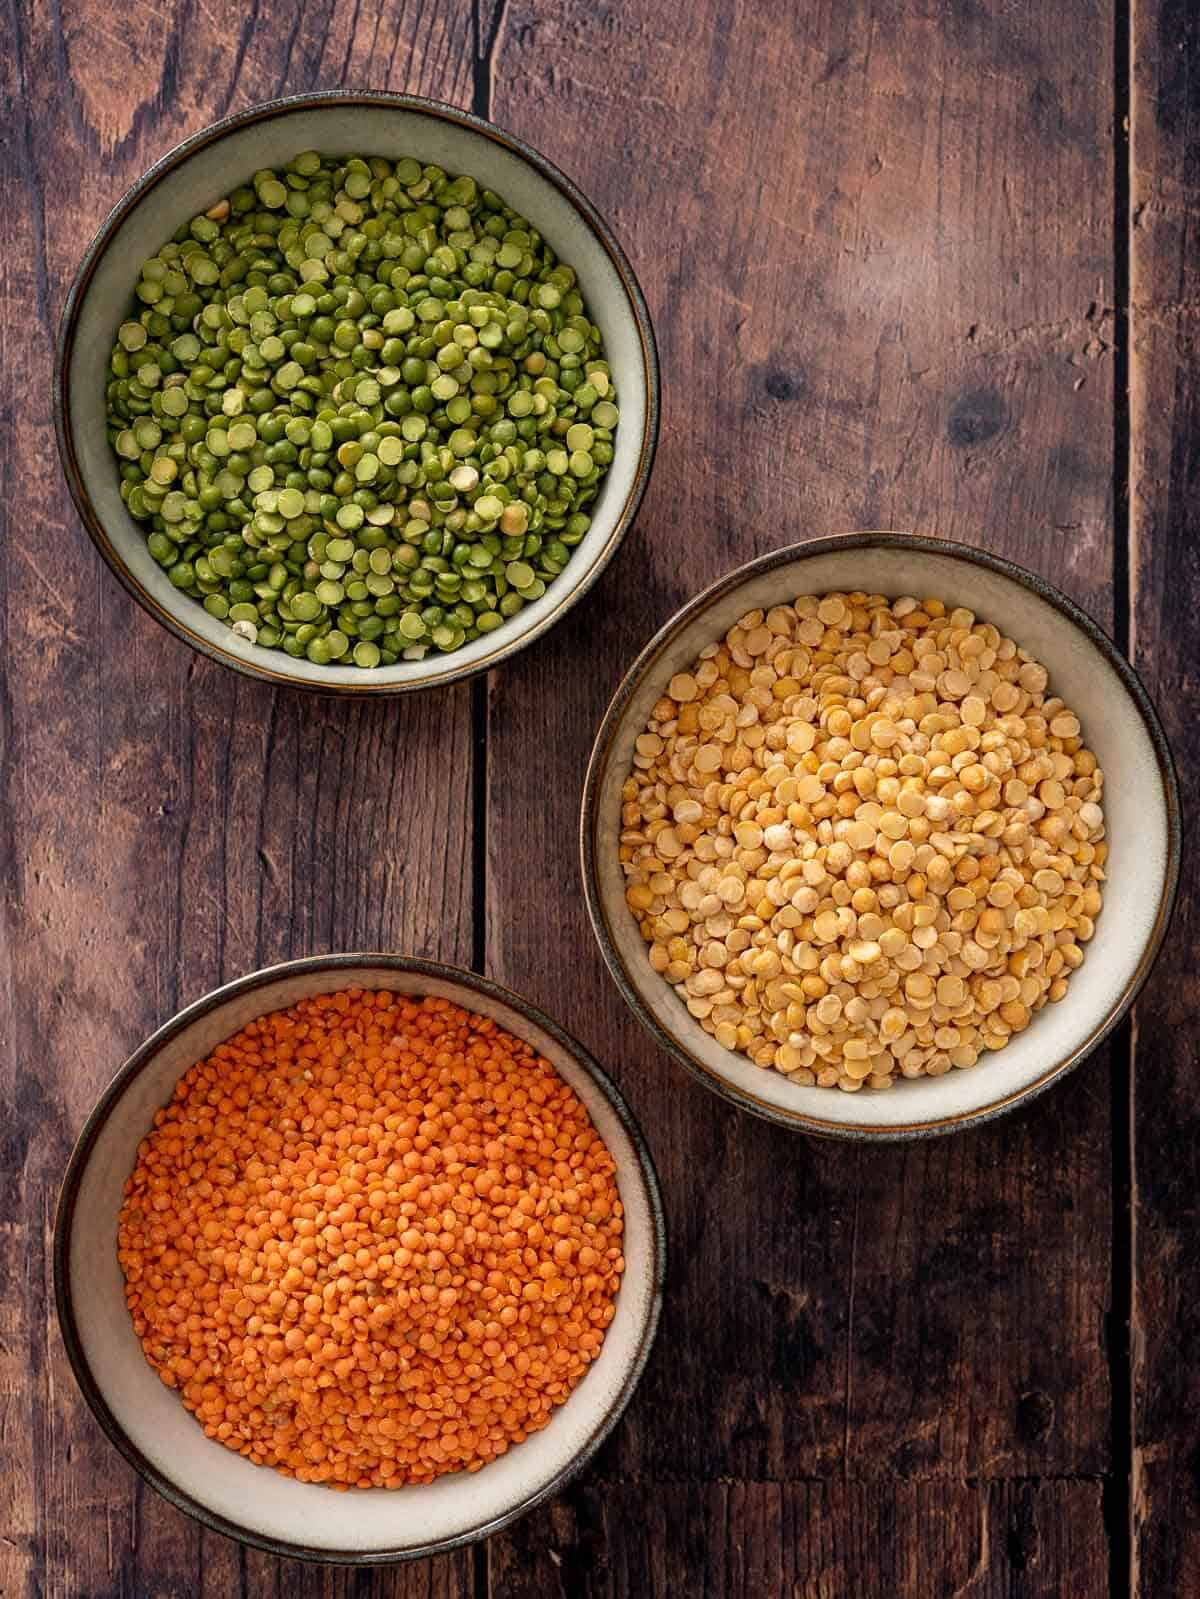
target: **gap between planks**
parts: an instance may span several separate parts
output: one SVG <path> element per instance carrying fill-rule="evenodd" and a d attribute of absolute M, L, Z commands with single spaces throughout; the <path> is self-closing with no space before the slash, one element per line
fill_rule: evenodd
<path fill-rule="evenodd" d="M 472 751 L 471 782 L 472 821 L 471 840 L 472 862 L 472 967 L 485 975 L 487 962 L 488 789 L 488 727 L 490 672 L 472 679 L 470 703 Z M 471 17 L 473 65 L 471 111 L 479 117 L 490 119 L 496 58 L 503 27 L 508 0 L 472 0 Z M 472 1548 L 472 1599 L 491 1599 L 489 1540 L 484 1540 Z"/>
<path fill-rule="evenodd" d="M 1134 1366 L 1137 1344 L 1136 1311 L 1136 1219 L 1135 1109 L 1136 1009 L 1115 1033 L 1111 1057 L 1112 1130 L 1110 1143 L 1112 1170 L 1111 1306 L 1108 1348 L 1111 1418 L 1111 1469 L 1104 1486 L 1103 1510 L 1109 1550 L 1109 1588 L 1111 1599 L 1137 1594 L 1134 1525 L 1136 1491 Z M 1134 0 L 1116 0 L 1113 29 L 1113 296 L 1114 300 L 1113 465 L 1113 632 L 1115 644 L 1128 658 L 1133 659 L 1136 568 L 1131 501 L 1132 461 L 1130 377 L 1132 300 L 1133 81 Z"/>

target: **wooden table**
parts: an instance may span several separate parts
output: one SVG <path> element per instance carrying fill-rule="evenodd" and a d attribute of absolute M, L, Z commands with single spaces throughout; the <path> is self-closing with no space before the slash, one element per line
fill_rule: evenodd
<path fill-rule="evenodd" d="M 584 918 L 576 862 L 576 802 L 593 728 L 634 650 L 688 595 L 733 565 L 784 542 L 851 527 L 934 530 L 1028 563 L 1086 606 L 1138 662 L 1173 737 L 1187 793 L 1200 778 L 1196 731 L 1200 541 L 1200 26 L 1192 0 L 807 0 L 803 1 L 506 0 L 242 0 L 14 1 L 4 28 L 3 340 L 0 857 L 3 873 L 0 1297 L 0 1594 L 139 1599 L 373 1595 L 399 1599 L 774 1599 L 1138 1596 L 1177 1599 L 1200 1593 L 1199 1288 L 1195 851 L 1170 941 L 1131 1028 L 1033 1108 L 966 1136 L 871 1151 L 810 1142 L 724 1108 L 655 1052 L 608 982 Z M 485 1547 L 390 1571 L 345 1573 L 276 1562 L 204 1531 L 146 1489 L 103 1440 L 75 1391 L 53 1320 L 47 1259 L 57 1186 L 72 1141 L 103 1082 L 153 1025 L 218 982 L 293 954 L 384 947 L 480 966 L 558 1014 L 612 1070 L 651 1139 L 663 1176 L 673 1255 L 667 1307 L 652 1363 L 622 1426 L 569 1493 Z M 336 85 L 417 91 L 474 108 L 551 154 L 609 216 L 645 285 L 663 355 L 664 423 L 655 476 L 636 529 L 586 606 L 486 683 L 363 708 L 267 690 L 190 653 L 131 604 L 82 535 L 56 468 L 49 375 L 62 298 L 85 241 L 123 188 L 172 143 L 231 109 L 289 91 Z"/>

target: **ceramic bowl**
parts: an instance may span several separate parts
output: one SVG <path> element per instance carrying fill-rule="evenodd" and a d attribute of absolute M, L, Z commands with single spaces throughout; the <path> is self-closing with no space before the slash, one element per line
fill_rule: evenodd
<path fill-rule="evenodd" d="M 210 1527 L 270 1552 L 325 1561 L 366 1564 L 401 1560 L 456 1547 L 501 1528 L 557 1491 L 591 1456 L 623 1412 L 648 1357 L 660 1310 L 666 1239 L 657 1180 L 646 1144 L 617 1090 L 588 1054 L 544 1014 L 504 988 L 467 971 L 398 956 L 353 954 L 311 958 L 264 970 L 228 984 L 180 1012 L 136 1050 L 101 1096 L 71 1156 L 59 1203 L 54 1262 L 59 1321 L 75 1376 L 104 1431 L 130 1463 L 166 1498 Z M 251 1020 L 312 995 L 356 986 L 443 997 L 490 1018 L 534 1046 L 575 1090 L 615 1159 L 625 1218 L 625 1269 L 615 1313 L 596 1361 L 547 1426 L 476 1473 L 447 1475 L 429 1485 L 338 1492 L 285 1477 L 212 1441 L 147 1363 L 126 1307 L 117 1250 L 118 1212 L 138 1146 L 184 1071 Z"/>
<path fill-rule="evenodd" d="M 599 728 L 586 779 L 580 831 L 588 910 L 604 957 L 625 999 L 664 1049 L 708 1087 L 743 1108 L 798 1131 L 851 1138 L 912 1138 L 969 1127 L 1031 1098 L 1076 1065 L 1112 1030 L 1133 1001 L 1163 939 L 1175 893 L 1180 859 L 1180 806 L 1177 780 L 1159 720 L 1139 679 L 1095 622 L 1041 578 L 1005 560 L 955 543 L 893 533 L 857 533 L 777 550 L 729 574 L 690 602 L 648 643 L 623 680 Z M 1025 1032 L 969 1070 L 899 1082 L 891 1091 L 848 1093 L 800 1085 L 723 1048 L 693 1019 L 667 982 L 651 969 L 633 913 L 626 907 L 618 849 L 621 786 L 630 769 L 635 740 L 672 677 L 751 609 L 834 590 L 937 597 L 975 611 L 1048 667 L 1052 689 L 1075 710 L 1105 773 L 1105 813 L 1111 856 L 1095 934 L 1062 1002 L 1044 1007 Z"/>
<path fill-rule="evenodd" d="M 84 525 L 112 570 L 142 606 L 186 643 L 228 666 L 269 682 L 334 693 L 391 694 L 455 680 L 494 666 L 540 636 L 588 591 L 614 554 L 634 517 L 648 480 L 658 433 L 659 391 L 657 355 L 649 314 L 630 265 L 605 221 L 581 191 L 540 153 L 479 118 L 435 101 L 387 93 L 326 92 L 276 100 L 238 113 L 192 136 L 156 163 L 122 198 L 92 241 L 68 297 L 57 350 L 55 392 L 58 441 L 67 481 Z M 132 519 L 120 498 L 117 462 L 107 442 L 105 419 L 107 364 L 118 326 L 126 317 L 139 267 L 184 222 L 262 168 L 279 166 L 309 147 L 328 154 L 407 155 L 476 177 L 532 221 L 562 259 L 574 265 L 590 312 L 603 334 L 622 412 L 610 468 L 591 513 L 591 527 L 545 595 L 494 631 L 452 653 L 365 671 L 346 665 L 319 666 L 242 640 L 189 597 L 175 590 L 146 547 L 144 530 Z"/>

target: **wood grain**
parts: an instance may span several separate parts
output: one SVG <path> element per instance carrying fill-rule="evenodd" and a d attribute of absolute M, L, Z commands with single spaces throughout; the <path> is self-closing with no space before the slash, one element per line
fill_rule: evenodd
<path fill-rule="evenodd" d="M 919 528 L 990 546 L 1047 574 L 1107 621 L 1111 579 L 1111 17 L 1107 9 L 877 3 L 782 5 L 694 7 L 685 46 L 666 7 L 511 2 L 497 72 L 496 117 L 559 159 L 611 219 L 644 282 L 664 358 L 664 428 L 652 488 L 636 529 L 590 603 L 493 683 L 490 721 L 489 954 L 500 976 L 556 1009 L 611 1068 L 650 1132 L 665 1182 L 672 1249 L 671 1290 L 652 1367 L 599 1474 L 688 1481 L 1102 1475 L 1110 1464 L 1105 1316 L 1109 1295 L 1109 1088 L 1103 1059 L 1029 1111 L 962 1138 L 872 1151 L 813 1143 L 728 1111 L 658 1054 L 617 1004 L 586 925 L 577 885 L 576 805 L 592 731 L 635 649 L 686 597 L 742 559 L 807 535 L 860 527 Z M 550 921 L 510 916 L 536 884 L 561 900 Z"/>
<path fill-rule="evenodd" d="M 1200 740 L 1197 736 L 1200 554 L 1200 16 L 1183 0 L 1152 0 L 1134 10 L 1130 270 L 1132 340 L 1130 362 L 1133 657 L 1160 710 L 1176 756 L 1186 806 L 1200 779 Z M 1197 1056 L 1195 1017 L 1200 994 L 1194 957 L 1200 870 L 1194 837 L 1186 842 L 1180 898 L 1167 950 L 1137 1008 L 1134 1120 L 1136 1223 L 1135 1227 L 1133 1438 L 1134 1585 L 1141 1599 L 1200 1591 L 1200 1378 L 1186 1353 L 1200 1341 L 1200 1106 L 1195 1087 Z"/>
<path fill-rule="evenodd" d="M 1200 28 L 1189 0 L 1079 0 L 1059 8 L 968 0 L 697 0 L 684 18 L 664 0 L 281 0 L 130 0 L 5 0 L 0 251 L 0 1234 L 0 1599 L 660 1599 L 779 1599 L 1172 1596 L 1200 1592 L 1200 1386 L 1193 1374 L 1200 1284 L 1194 1067 L 1196 868 L 1189 866 L 1171 946 L 1137 1013 L 1133 1156 L 1109 1133 L 1123 1069 L 1101 1057 L 1028 1111 L 960 1139 L 868 1152 L 801 1139 L 723 1108 L 651 1048 L 603 975 L 577 892 L 576 804 L 593 728 L 635 649 L 688 595 L 734 564 L 782 543 L 850 527 L 913 527 L 996 548 L 1052 578 L 1120 635 L 1128 585 L 1134 652 L 1194 787 L 1199 402 Z M 483 1549 L 387 1571 L 329 1571 L 249 1553 L 178 1514 L 123 1467 L 78 1400 L 53 1322 L 47 1259 L 57 1185 L 72 1139 L 105 1079 L 157 1021 L 222 979 L 289 955 L 357 945 L 477 961 L 551 1010 L 608 1064 L 643 1122 L 664 1178 L 672 1252 L 667 1312 L 650 1369 L 623 1423 L 575 1488 Z M 287 91 L 338 84 L 416 90 L 476 108 L 542 148 L 597 200 L 630 253 L 654 312 L 664 366 L 663 444 L 639 526 L 587 605 L 486 685 L 370 708 L 304 699 L 238 680 L 180 646 L 129 602 L 90 549 L 58 478 L 49 408 L 51 340 L 81 246 L 116 196 L 166 147 L 231 109 Z M 1114 88 L 1133 65 L 1131 217 L 1113 228 L 1127 150 Z M 1128 468 L 1131 571 L 1111 527 Z M 1120 1325 L 1129 1265 L 1135 1298 L 1130 1375 Z M 1114 387 L 1114 352 L 1129 327 L 1129 398 Z M 1127 1489 L 1135 1569 L 1125 1570 Z"/>
<path fill-rule="evenodd" d="M 13 49 L 2 56 L 14 132 L 0 147 L 9 202 L 3 214 L 5 378 L 14 384 L 0 432 L 0 476 L 9 534 L 0 544 L 5 675 L 0 840 L 4 884 L 3 1185 L 0 1273 L 18 1288 L 0 1307 L 0 1426 L 7 1462 L 0 1479 L 0 1592 L 79 1596 L 295 1592 L 456 1599 L 473 1587 L 471 1554 L 358 1582 L 259 1560 L 249 1587 L 237 1548 L 201 1530 L 137 1481 L 102 1438 L 75 1391 L 53 1324 L 47 1259 L 54 1199 L 70 1144 L 103 1083 L 152 1027 L 220 981 L 291 955 L 339 949 L 398 949 L 468 963 L 472 951 L 470 690 L 362 707 L 264 689 L 195 656 L 142 613 L 109 576 L 80 529 L 57 471 L 50 410 L 52 342 L 66 286 L 84 243 L 125 186 L 179 137 L 250 101 L 317 85 L 403 86 L 461 101 L 472 93 L 470 21 L 452 4 L 275 5 L 270 12 L 208 0 L 202 5 L 17 7 L 9 17 Z"/>
<path fill-rule="evenodd" d="M 835 1480 L 794 1483 L 641 1484 L 578 1488 L 491 1545 L 491 1590 L 507 1599 L 677 1599 L 844 1599 L 851 1595 L 953 1599 L 1098 1599 L 1108 1591 L 1099 1484 L 1091 1482 L 965 1484 L 944 1481 L 852 1483 Z"/>

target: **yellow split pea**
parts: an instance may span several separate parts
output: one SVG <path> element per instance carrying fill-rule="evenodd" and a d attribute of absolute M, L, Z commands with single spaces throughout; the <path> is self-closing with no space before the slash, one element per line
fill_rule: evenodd
<path fill-rule="evenodd" d="M 1100 770 L 1074 714 L 1050 692 L 1047 669 L 994 627 L 937 599 L 888 598 L 856 592 L 800 597 L 793 604 L 753 611 L 670 681 L 637 745 L 622 795 L 621 865 L 652 967 L 672 984 L 692 1015 L 722 1044 L 801 1083 L 852 1090 L 975 1065 L 983 1051 L 1002 1048 L 1046 1002 L 1060 1000 L 1094 930 L 1107 856 Z"/>

